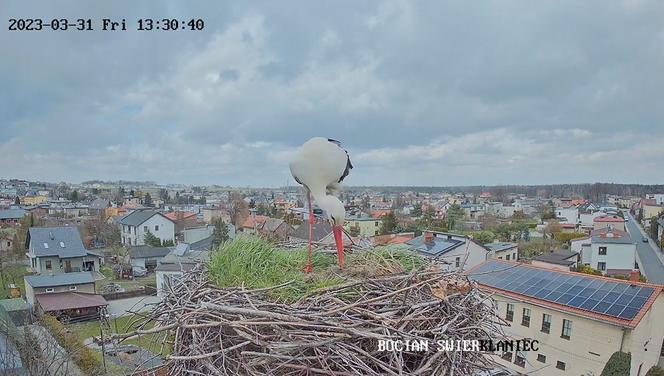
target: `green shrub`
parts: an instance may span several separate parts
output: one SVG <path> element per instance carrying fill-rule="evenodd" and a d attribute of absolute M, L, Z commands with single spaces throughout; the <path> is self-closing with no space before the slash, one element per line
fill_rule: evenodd
<path fill-rule="evenodd" d="M 101 365 L 98 359 L 92 350 L 84 345 L 75 334 L 67 330 L 64 325 L 53 316 L 49 315 L 45 315 L 39 318 L 40 324 L 47 329 L 58 343 L 69 354 L 76 365 L 87 375 L 100 375 L 103 373 Z"/>
<path fill-rule="evenodd" d="M 618 352 L 614 352 L 610 358 L 607 362 L 600 376 L 622 376 L 629 375 L 630 371 L 631 355 L 630 353 Z"/>

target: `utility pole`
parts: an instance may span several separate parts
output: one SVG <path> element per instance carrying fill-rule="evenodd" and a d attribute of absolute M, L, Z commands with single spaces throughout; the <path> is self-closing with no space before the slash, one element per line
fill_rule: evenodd
<path fill-rule="evenodd" d="M 106 308 L 102 307 L 99 310 L 99 320 L 100 334 L 101 340 L 102 360 L 104 369 L 104 373 L 107 374 L 107 369 L 105 357 L 105 348 L 104 329 L 102 324 L 102 320 L 105 320 L 105 309 Z"/>

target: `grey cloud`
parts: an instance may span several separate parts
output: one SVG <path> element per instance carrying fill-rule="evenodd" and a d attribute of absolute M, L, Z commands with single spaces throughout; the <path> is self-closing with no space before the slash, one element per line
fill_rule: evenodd
<path fill-rule="evenodd" d="M 94 178 L 141 179 L 169 182 L 280 185 L 288 179 L 287 160 L 294 147 L 317 134 L 343 140 L 357 164 L 348 184 L 470 184 L 605 181 L 657 182 L 652 172 L 664 158 L 661 146 L 652 140 L 664 137 L 664 107 L 659 104 L 664 83 L 660 70 L 664 62 L 664 3 L 657 1 L 598 1 L 489 2 L 481 3 L 389 1 L 359 2 L 164 2 L 159 8 L 144 2 L 123 1 L 100 3 L 65 0 L 29 8 L 20 0 L 8 0 L 0 11 L 3 20 L 14 16 L 126 18 L 130 23 L 141 17 L 205 18 L 206 28 L 201 32 L 0 32 L 0 43 L 8 53 L 0 62 L 0 152 L 12 155 L 0 162 L 1 175 L 50 180 L 82 180 Z"/>

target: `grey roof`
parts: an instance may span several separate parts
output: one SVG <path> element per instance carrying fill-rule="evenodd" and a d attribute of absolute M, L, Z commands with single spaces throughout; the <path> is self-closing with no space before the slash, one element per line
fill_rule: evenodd
<path fill-rule="evenodd" d="M 534 258 L 534 260 L 540 261 L 553 264 L 570 266 L 576 263 L 578 258 L 578 252 L 561 251 L 563 250 L 543 254 Z"/>
<path fill-rule="evenodd" d="M 488 248 L 493 251 L 498 252 L 507 250 L 513 248 L 517 247 L 518 245 L 517 243 L 505 242 L 492 242 L 494 243 L 490 243 L 483 245 L 487 248 Z"/>
<path fill-rule="evenodd" d="M 25 282 L 29 284 L 33 287 L 53 287 L 58 286 L 79 284 L 94 283 L 94 275 L 90 272 L 76 272 L 72 273 L 65 273 L 41 275 L 25 276 L 24 278 Z"/>
<path fill-rule="evenodd" d="M 52 256 L 57 256 L 61 258 L 69 258 L 86 256 L 88 253 L 82 242 L 77 227 L 45 227 L 43 228 L 33 227 L 29 229 L 25 244 L 31 245 L 34 253 L 37 257 Z"/>
<path fill-rule="evenodd" d="M 195 251 L 209 251 L 212 249 L 213 235 L 212 235 L 208 237 L 192 243 L 188 246 L 190 246 L 190 250 Z"/>
<path fill-rule="evenodd" d="M 150 218 L 155 215 L 160 215 L 170 221 L 171 220 L 158 211 L 154 210 L 148 210 L 140 209 L 131 212 L 120 219 L 119 223 L 123 225 L 138 226 L 146 221 Z"/>
<path fill-rule="evenodd" d="M 148 245 L 142 245 L 138 246 L 131 246 L 129 249 L 129 254 L 132 259 L 143 258 L 161 258 L 165 256 L 172 251 L 172 247 L 155 247 Z"/>
<path fill-rule="evenodd" d="M 282 224 L 286 224 L 288 227 L 288 225 L 284 220 L 275 218 L 268 218 L 263 224 L 261 227 L 261 230 L 269 232 L 273 232 L 277 230 Z"/>
<path fill-rule="evenodd" d="M 314 223 L 313 228 L 313 241 L 320 241 L 332 232 L 332 225 L 327 221 L 318 223 Z M 292 236 L 293 238 L 307 240 L 309 239 L 309 221 L 304 221 L 294 232 Z"/>
<path fill-rule="evenodd" d="M 104 209 L 108 207 L 109 207 L 109 200 L 98 198 L 91 202 L 89 206 L 90 209 L 98 209 L 96 210 Z"/>
<path fill-rule="evenodd" d="M 434 233 L 434 240 L 429 242 L 424 242 L 424 236 L 423 234 L 408 241 L 405 244 L 409 245 L 414 250 L 427 256 L 438 257 L 460 246 L 465 244 L 465 240 L 453 239 L 455 238 L 448 239 L 448 235 L 452 237 L 460 237 L 458 235 L 443 233 Z"/>
<path fill-rule="evenodd" d="M 5 219 L 21 219 L 25 215 L 26 211 L 22 209 L 8 209 L 4 210 L 0 210 L 0 220 Z"/>

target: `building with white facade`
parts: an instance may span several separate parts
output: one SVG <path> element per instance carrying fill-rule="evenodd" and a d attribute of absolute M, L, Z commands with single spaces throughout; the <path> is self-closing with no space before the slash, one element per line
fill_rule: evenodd
<path fill-rule="evenodd" d="M 590 235 L 589 239 L 581 240 L 581 263 L 603 272 L 608 275 L 628 275 L 636 266 L 636 244 L 627 232 L 608 228 L 598 230 L 594 230 Z"/>
<path fill-rule="evenodd" d="M 426 257 L 433 259 L 442 265 L 443 270 L 450 271 L 464 270 L 484 262 L 488 257 L 490 250 L 467 236 L 449 233 L 432 231 L 424 231 L 421 235 L 412 239 L 405 243 L 414 251 Z"/>
<path fill-rule="evenodd" d="M 145 245 L 145 235 L 149 232 L 151 233 L 162 241 L 169 241 L 175 243 L 175 223 L 159 211 L 143 209 L 138 209 L 126 215 L 119 220 L 119 224 L 121 233 L 122 244 L 127 245 Z"/>
<path fill-rule="evenodd" d="M 664 298 L 662 294 L 662 286 L 572 272 L 551 270 L 534 266 L 492 259 L 467 272 L 469 278 L 477 282 L 480 288 L 492 294 L 500 317 L 508 323 L 504 330 L 507 336 L 514 339 L 530 339 L 538 341 L 538 350 L 497 352 L 493 358 L 500 365 L 519 373 L 538 376 L 563 375 L 592 375 L 599 376 L 612 354 L 618 351 L 631 353 L 630 373 L 624 376 L 643 376 L 653 366 L 664 364 L 664 327 L 661 320 L 664 315 Z"/>

